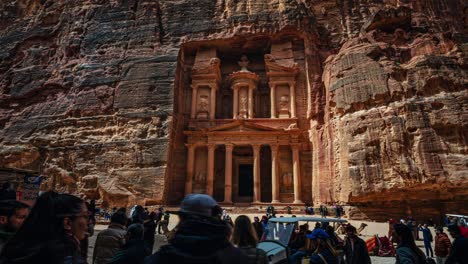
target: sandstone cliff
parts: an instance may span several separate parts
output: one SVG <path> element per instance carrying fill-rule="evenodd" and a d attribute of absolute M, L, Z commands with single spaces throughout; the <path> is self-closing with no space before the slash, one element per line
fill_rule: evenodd
<path fill-rule="evenodd" d="M 372 218 L 385 217 L 383 207 L 390 213 L 435 215 L 442 208 L 468 214 L 463 204 L 468 201 L 467 112 L 467 7 L 465 1 L 431 0 L 405 1 L 401 0 L 323 1 L 319 0 L 201 1 L 88 0 L 80 1 L 13 0 L 0 3 L 0 153 L 0 166 L 35 169 L 49 176 L 46 187 L 86 193 L 89 197 L 100 198 L 110 205 L 128 205 L 135 203 L 175 202 L 182 197 L 184 176 L 181 162 L 172 162 L 175 157 L 184 155 L 183 138 L 177 133 L 183 125 L 183 117 L 177 115 L 177 90 L 182 72 L 187 70 L 180 54 L 183 47 L 190 48 L 191 43 L 220 40 L 235 46 L 261 45 L 264 37 L 281 38 L 293 34 L 303 38 L 307 80 L 309 131 L 312 167 L 312 194 L 314 203 L 342 201 L 357 206 L 359 215 Z"/>

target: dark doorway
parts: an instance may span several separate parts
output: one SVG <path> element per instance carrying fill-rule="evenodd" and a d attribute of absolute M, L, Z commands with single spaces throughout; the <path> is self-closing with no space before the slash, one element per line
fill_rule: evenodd
<path fill-rule="evenodd" d="M 253 196 L 253 165 L 251 164 L 242 164 L 240 165 L 239 166 L 239 182 L 238 195 L 242 197 L 249 196 Z"/>

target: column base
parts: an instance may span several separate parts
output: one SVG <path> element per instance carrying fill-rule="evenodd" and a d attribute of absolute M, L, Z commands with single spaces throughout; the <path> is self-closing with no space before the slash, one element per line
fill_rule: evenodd
<path fill-rule="evenodd" d="M 271 203 L 274 204 L 280 203 L 280 201 L 278 200 L 272 200 Z"/>
<path fill-rule="evenodd" d="M 233 202 L 231 201 L 225 201 L 217 203 L 222 206 L 232 206 L 233 204 Z"/>
<path fill-rule="evenodd" d="M 292 203 L 295 204 L 305 204 L 300 200 L 296 200 Z"/>

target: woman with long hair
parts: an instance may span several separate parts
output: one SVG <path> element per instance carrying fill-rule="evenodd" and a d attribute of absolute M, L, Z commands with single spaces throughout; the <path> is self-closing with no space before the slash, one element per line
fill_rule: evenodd
<path fill-rule="evenodd" d="M 46 192 L 38 198 L 28 217 L 22 226 L 15 235 L 5 246 L 0 256 L 0 264 L 21 263 L 25 263 L 76 264 L 86 263 L 86 259 L 83 258 L 80 253 L 80 241 L 84 239 L 88 230 L 89 212 L 83 200 L 75 196 L 67 194 L 60 194 L 53 192 Z"/>
<path fill-rule="evenodd" d="M 268 263 L 268 260 L 266 254 L 263 250 L 256 248 L 258 240 L 255 230 L 249 218 L 245 215 L 241 215 L 236 218 L 234 224 L 234 228 L 232 236 L 232 242 L 245 253 L 247 254 L 249 260 L 249 264 L 264 264 Z"/>
<path fill-rule="evenodd" d="M 426 263 L 426 257 L 422 251 L 416 246 L 412 231 L 407 225 L 401 224 L 395 224 L 393 230 L 393 237 L 398 246 L 396 250 L 396 264 L 404 263 L 421 264 Z"/>

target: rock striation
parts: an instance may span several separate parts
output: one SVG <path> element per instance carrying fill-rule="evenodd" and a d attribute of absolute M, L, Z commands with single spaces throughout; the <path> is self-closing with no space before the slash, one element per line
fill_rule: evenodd
<path fill-rule="evenodd" d="M 297 109 L 307 120 L 308 134 L 304 134 L 310 141 L 300 159 L 310 163 L 310 169 L 304 169 L 308 175 L 304 200 L 317 204 L 343 202 L 356 207 L 350 212 L 354 217 L 381 219 L 391 216 L 409 214 L 438 218 L 440 214 L 454 212 L 467 214 L 468 190 L 468 84 L 467 4 L 461 0 L 417 0 L 350 1 L 310 0 L 209 1 L 89 0 L 81 1 L 14 0 L 0 2 L 0 160 L 0 166 L 37 170 L 47 176 L 44 188 L 83 193 L 110 206 L 127 206 L 135 204 L 177 203 L 184 194 L 186 151 L 182 132 L 188 120 L 180 110 L 184 103 L 180 90 L 194 62 L 184 61 L 184 55 L 203 45 L 213 45 L 220 49 L 256 49 L 267 54 L 273 41 L 295 38 L 303 47 L 306 88 L 307 109 Z"/>

